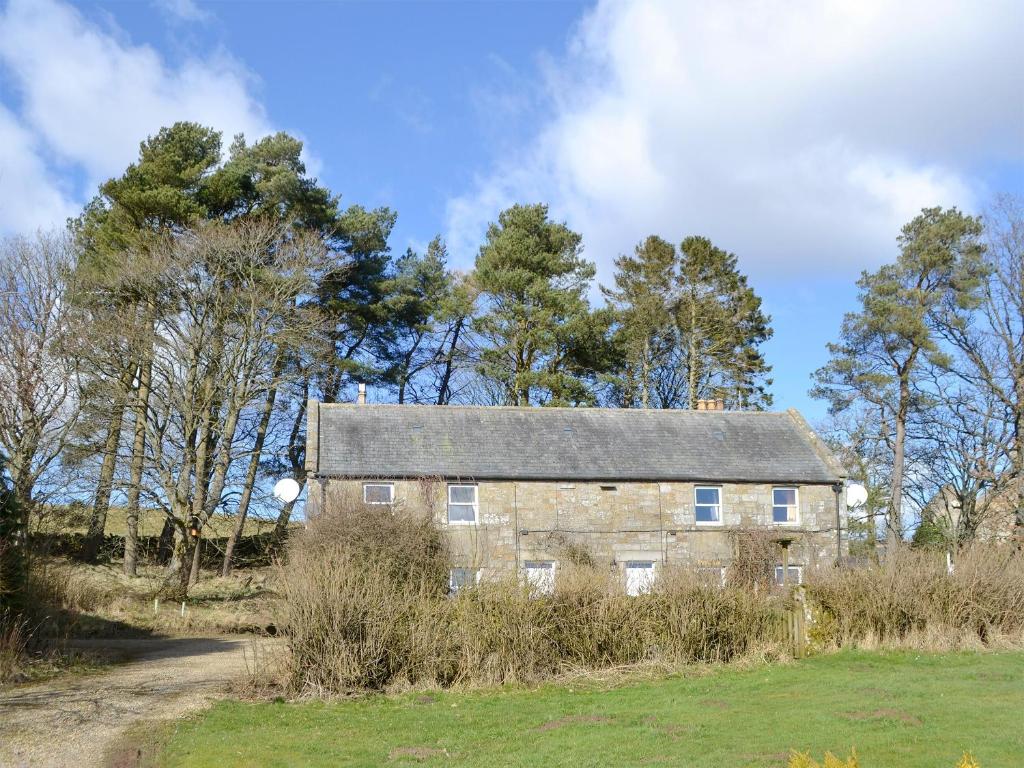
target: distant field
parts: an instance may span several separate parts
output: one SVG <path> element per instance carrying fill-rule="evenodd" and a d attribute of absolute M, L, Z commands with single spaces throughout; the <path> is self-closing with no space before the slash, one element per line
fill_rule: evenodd
<path fill-rule="evenodd" d="M 44 520 L 43 531 L 57 531 L 64 533 L 85 533 L 88 526 L 88 509 L 82 508 L 80 510 L 70 511 L 60 510 L 48 515 Z M 140 536 L 157 536 L 161 533 L 165 516 L 161 510 L 144 509 L 140 511 L 139 532 Z M 215 513 L 207 524 L 208 534 L 214 537 L 228 536 L 234 527 L 234 517 Z M 126 518 L 124 509 L 116 507 L 109 511 L 104 532 L 109 535 L 123 536 L 126 531 Z M 246 534 L 251 535 L 273 531 L 275 521 L 256 518 L 250 515 L 246 522 Z"/>
<path fill-rule="evenodd" d="M 953 768 L 964 751 L 972 752 L 983 768 L 1013 768 L 1024 764 L 1024 653 L 940 654 L 844 652 L 791 664 L 746 669 L 724 668 L 705 674 L 602 689 L 592 684 L 468 693 L 413 693 L 395 697 L 380 696 L 338 703 L 252 704 L 225 701 L 197 719 L 176 728 L 162 760 L 168 766 L 346 766 L 415 765 L 474 766 L 682 766 L 689 768 L 762 768 L 785 765 L 790 749 L 844 753 L 856 747 L 861 768 Z"/>

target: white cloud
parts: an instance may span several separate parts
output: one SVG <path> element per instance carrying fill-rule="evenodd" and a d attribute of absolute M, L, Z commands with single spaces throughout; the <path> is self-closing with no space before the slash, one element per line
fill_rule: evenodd
<path fill-rule="evenodd" d="M 190 22 L 195 22 L 204 21 L 210 18 L 211 14 L 207 11 L 199 7 L 194 0 L 155 0 L 155 5 L 165 13 L 172 17 L 181 21 Z"/>
<path fill-rule="evenodd" d="M 553 213 L 583 233 L 588 255 L 607 277 L 611 259 L 653 231 L 673 240 L 695 233 L 705 234 L 739 254 L 745 270 L 764 275 L 797 270 L 851 270 L 891 257 L 898 228 L 923 206 L 941 204 L 972 208 L 986 192 L 973 170 L 981 165 L 1024 160 L 1021 101 L 1024 79 L 1016 36 L 1024 16 L 1015 0 L 913 2 L 752 0 L 726 3 L 672 0 L 631 3 L 601 2 L 578 26 L 563 58 L 552 64 L 547 84 L 554 114 L 529 143 L 479 179 L 471 190 L 448 203 L 448 239 L 456 259 L 471 260 L 488 222 L 511 201 L 550 201 Z"/>
<path fill-rule="evenodd" d="M 31 231 L 61 222 L 76 212 L 77 207 L 62 188 L 58 180 L 46 167 L 39 155 L 39 148 L 32 134 L 22 128 L 10 112 L 0 105 L 0 231 Z"/>
<path fill-rule="evenodd" d="M 20 230 L 51 219 L 55 224 L 92 194 L 96 184 L 115 174 L 136 158 L 139 142 L 172 122 L 191 119 L 224 131 L 226 145 L 234 134 L 243 131 L 250 140 L 272 131 L 262 106 L 252 94 L 253 83 L 249 72 L 225 54 L 186 59 L 179 67 L 169 67 L 152 47 L 133 44 L 98 28 L 70 6 L 49 0 L 13 0 L 0 15 L 0 62 L 17 91 L 16 117 L 11 93 L 2 95 L 8 111 L 0 115 L 0 131 L 20 141 L 19 149 L 0 148 L 0 175 L 18 176 L 18 184 L 0 183 L 0 230 Z M 71 173 L 85 178 L 81 188 L 67 191 L 57 181 Z M 25 196 L 41 203 L 35 215 L 25 215 Z"/>

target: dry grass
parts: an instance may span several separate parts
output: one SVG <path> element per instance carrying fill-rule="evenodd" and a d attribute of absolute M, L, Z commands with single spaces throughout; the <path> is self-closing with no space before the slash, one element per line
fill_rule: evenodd
<path fill-rule="evenodd" d="M 279 573 L 290 658 L 289 681 L 293 691 L 321 696 L 351 691 L 537 682 L 568 674 L 601 673 L 644 665 L 666 671 L 697 662 L 729 662 L 748 657 L 783 657 L 779 628 L 789 604 L 781 590 L 770 588 L 775 547 L 756 534 L 745 537 L 725 588 L 684 569 L 665 568 L 653 590 L 636 598 L 625 595 L 618 572 L 581 557 L 562 566 L 552 594 L 538 594 L 514 576 L 447 594 L 449 560 L 442 534 L 424 511 L 373 506 L 350 501 L 337 513 L 317 519 L 289 547 L 289 562 Z M 942 649 L 997 646 L 1019 642 L 1024 633 L 1024 556 L 1009 548 L 979 546 L 960 553 L 954 574 L 947 573 L 944 559 L 931 553 L 906 550 L 879 567 L 809 572 L 805 591 L 812 616 L 811 639 L 815 648 L 894 646 Z"/>
<path fill-rule="evenodd" d="M 280 572 L 291 661 L 290 682 L 295 691 L 323 695 L 359 689 L 398 689 L 411 686 L 443 686 L 534 682 L 578 670 L 606 670 L 641 664 L 676 666 L 701 661 L 727 661 L 774 646 L 782 603 L 779 594 L 713 585 L 685 571 L 667 571 L 650 594 L 628 597 L 616 572 L 588 564 L 563 566 L 553 594 L 540 596 L 514 577 L 469 588 L 452 597 L 446 595 L 449 561 L 441 535 L 427 515 L 406 510 L 397 515 L 387 508 L 352 505 L 336 515 L 318 519 L 289 548 L 289 562 Z"/>
<path fill-rule="evenodd" d="M 202 580 L 191 590 L 183 615 L 180 602 L 170 599 L 177 585 L 177 576 L 158 566 L 141 566 L 137 578 L 126 577 L 117 565 L 103 564 L 94 565 L 54 558 L 35 560 L 31 576 L 31 591 L 40 605 L 48 606 L 49 621 L 40 622 L 52 633 L 80 636 L 130 634 L 155 631 L 166 634 L 252 632 L 263 632 L 273 627 L 273 604 L 276 599 L 272 569 L 235 570 L 228 578 L 204 572 Z"/>
<path fill-rule="evenodd" d="M 1024 555 L 1009 545 L 977 544 L 958 553 L 953 573 L 948 573 L 944 553 L 907 549 L 896 552 L 884 564 L 855 569 L 823 569 L 809 573 L 806 585 L 808 600 L 816 616 L 811 637 L 821 645 L 867 647 L 909 647 L 937 650 L 1018 644 L 1024 637 Z"/>
<path fill-rule="evenodd" d="M 0 685 L 20 678 L 27 662 L 29 635 L 27 623 L 22 620 L 0 617 Z"/>

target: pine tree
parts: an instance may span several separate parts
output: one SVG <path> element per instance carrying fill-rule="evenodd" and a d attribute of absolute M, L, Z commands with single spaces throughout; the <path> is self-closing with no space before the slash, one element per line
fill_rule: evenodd
<path fill-rule="evenodd" d="M 908 423 L 914 409 L 921 405 L 915 394 L 914 381 L 926 362 L 940 367 L 949 364 L 934 331 L 936 314 L 951 302 L 968 303 L 983 274 L 981 235 L 981 222 L 954 209 L 925 208 L 920 215 L 904 226 L 898 239 L 900 250 L 896 263 L 887 265 L 872 273 L 865 272 L 859 280 L 861 311 L 847 314 L 842 323 L 839 342 L 827 345 L 832 359 L 815 373 L 813 396 L 828 400 L 832 414 L 841 413 L 856 404 L 867 404 L 877 408 L 892 436 L 892 467 L 886 524 L 888 548 L 896 546 L 903 539 L 904 529 L 902 520 Z"/>
<path fill-rule="evenodd" d="M 687 376 L 686 390 L 689 408 L 696 408 L 697 400 L 714 396 L 724 398 L 727 404 L 739 408 L 760 408 L 770 406 L 772 399 L 768 389 L 772 381 L 767 378 L 770 368 L 759 349 L 760 345 L 771 337 L 770 317 L 761 312 L 761 300 L 748 285 L 746 276 L 739 272 L 736 255 L 716 247 L 706 238 L 693 236 L 684 239 L 680 247 L 680 265 L 677 279 L 678 301 L 675 312 L 675 320 L 680 339 L 681 357 Z"/>
<path fill-rule="evenodd" d="M 609 322 L 608 312 L 591 313 L 586 294 L 596 269 L 581 256 L 581 236 L 563 224 L 550 221 L 546 205 L 516 205 L 500 213 L 497 223 L 491 224 L 476 262 L 476 282 L 481 294 L 482 314 L 474 319 L 473 328 L 485 341 L 477 369 L 482 377 L 499 385 L 504 405 L 550 404 L 592 404 L 596 399 L 597 374 L 604 364 L 603 343 L 593 346 L 603 338 Z"/>
<path fill-rule="evenodd" d="M 655 377 L 668 359 L 673 339 L 674 278 L 678 267 L 675 246 L 652 234 L 636 247 L 633 256 L 619 256 L 615 261 L 614 288 L 602 288 L 602 292 L 615 312 L 616 327 L 614 342 L 620 365 L 616 380 L 619 404 L 626 407 L 650 408 L 656 397 Z"/>
<path fill-rule="evenodd" d="M 634 255 L 616 259 L 615 288 L 603 290 L 615 312 L 615 340 L 618 359 L 616 382 L 620 404 L 628 407 L 695 408 L 698 399 L 723 398 L 730 408 L 759 408 L 771 405 L 769 368 L 758 347 L 771 336 L 770 319 L 761 310 L 761 300 L 748 285 L 746 277 L 738 271 L 736 256 L 713 246 L 707 238 L 691 237 L 684 240 L 679 251 L 662 239 L 652 235 L 636 247 Z"/>

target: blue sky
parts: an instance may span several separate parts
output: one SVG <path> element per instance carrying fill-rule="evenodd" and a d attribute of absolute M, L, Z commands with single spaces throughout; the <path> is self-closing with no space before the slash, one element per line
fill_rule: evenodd
<path fill-rule="evenodd" d="M 448 239 L 455 266 L 470 266 L 485 225 L 512 201 L 542 201 L 583 235 L 587 253 L 608 281 L 612 259 L 652 232 L 677 242 L 688 234 L 704 234 L 735 253 L 774 318 L 775 337 L 766 347 L 778 407 L 797 407 L 818 420 L 824 408 L 807 397 L 810 373 L 825 361 L 825 343 L 836 335 L 843 312 L 854 308 L 856 275 L 893 257 L 898 227 L 924 205 L 956 205 L 978 213 L 997 191 L 1024 192 L 1024 60 L 1018 44 L 1024 13 L 1012 0 L 907 2 L 774 0 L 710 4 L 693 0 L 647 0 L 640 2 L 205 3 L 191 0 L 67 4 L 56 0 L 11 0 L 0 12 L 0 232 L 27 231 L 73 215 L 99 182 L 133 160 L 139 140 L 175 119 L 191 119 L 252 137 L 283 128 L 305 139 L 310 168 L 346 202 L 394 207 L 400 216 L 392 247 L 421 246 L 438 232 Z"/>

